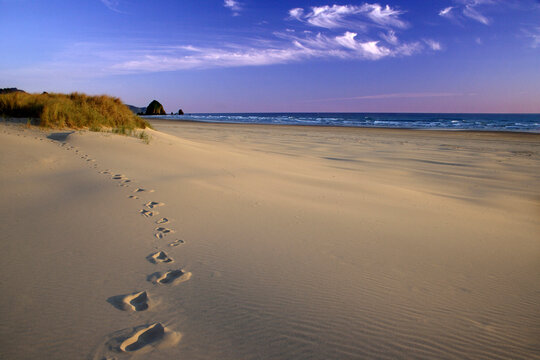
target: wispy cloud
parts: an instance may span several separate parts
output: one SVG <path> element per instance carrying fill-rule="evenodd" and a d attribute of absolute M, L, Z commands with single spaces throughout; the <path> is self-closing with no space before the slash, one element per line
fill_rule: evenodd
<path fill-rule="evenodd" d="M 388 43 L 393 45 L 397 45 L 399 42 L 399 40 L 395 32 L 396 31 L 390 30 L 386 33 L 380 33 L 381 38 L 387 42 Z"/>
<path fill-rule="evenodd" d="M 120 1 L 118 0 L 101 0 L 102 3 L 109 9 L 116 12 L 121 13 L 121 12 L 119 9 Z"/>
<path fill-rule="evenodd" d="M 399 10 L 393 9 L 387 4 L 384 8 L 377 4 L 365 4 L 361 7 L 366 11 L 366 15 L 374 22 L 380 25 L 402 28 L 406 27 L 408 25 L 403 21 L 398 18 L 404 12 Z"/>
<path fill-rule="evenodd" d="M 233 16 L 239 16 L 242 9 L 242 8 L 239 2 L 235 0 L 224 0 L 224 2 L 223 6 L 230 9 L 233 13 Z"/>
<path fill-rule="evenodd" d="M 485 5 L 491 5 L 496 4 L 496 0 L 454 0 L 455 5 L 444 8 L 438 12 L 440 16 L 450 19 L 456 19 L 458 13 L 462 14 L 460 16 L 468 18 L 476 21 L 481 23 L 485 25 L 491 25 L 491 20 L 481 12 L 480 8 Z"/>
<path fill-rule="evenodd" d="M 489 25 L 490 24 L 490 20 L 485 16 L 476 8 L 479 4 L 477 0 L 475 2 L 465 5 L 465 7 L 463 10 L 463 15 L 479 22 L 485 25 Z"/>
<path fill-rule="evenodd" d="M 440 42 L 430 39 L 423 39 L 424 43 L 432 50 L 434 51 L 438 51 L 442 50 L 442 46 L 441 46 Z"/>
<path fill-rule="evenodd" d="M 452 16 L 452 10 L 455 8 L 451 6 L 445 8 L 441 10 L 440 9 L 439 16 L 448 17 Z"/>
<path fill-rule="evenodd" d="M 421 98 L 447 97 L 465 96 L 465 94 L 461 93 L 439 92 L 434 93 L 428 92 L 422 92 L 418 93 L 392 93 L 384 94 L 366 95 L 350 97 L 335 98 L 331 98 L 308 100 L 306 102 L 324 101 L 357 100 L 367 100 L 390 99 L 394 99 Z M 473 94 L 466 94 L 469 95 L 475 95 Z"/>
<path fill-rule="evenodd" d="M 407 23 L 399 18 L 403 11 L 392 8 L 388 5 L 384 7 L 378 4 L 370 4 L 366 3 L 362 5 L 328 5 L 311 7 L 309 12 L 302 8 L 294 8 L 289 11 L 289 18 L 305 22 L 313 26 L 330 29 L 347 28 L 360 29 L 365 28 L 369 25 L 375 25 L 385 27 L 392 27 L 403 28 L 407 27 Z"/>
<path fill-rule="evenodd" d="M 307 25 L 322 28 L 321 32 L 287 29 L 273 33 L 274 38 L 258 39 L 247 43 L 205 47 L 182 46 L 164 51 L 155 48 L 145 54 L 112 64 L 111 69 L 120 73 L 169 71 L 198 68 L 249 66 L 258 66 L 296 62 L 317 58 L 325 59 L 337 58 L 341 59 L 376 60 L 392 57 L 412 56 L 426 50 L 441 50 L 440 43 L 432 39 L 404 42 L 400 42 L 394 28 L 404 29 L 409 25 L 399 17 L 404 11 L 381 5 L 366 3 L 362 5 L 329 5 L 307 8 L 294 8 L 288 11 L 289 19 L 297 20 Z M 384 30 L 378 33 L 379 40 L 350 29 L 374 27 Z M 225 0 L 224 5 L 238 11 L 238 2 L 231 0 Z M 336 29 L 345 28 L 337 34 Z"/>
<path fill-rule="evenodd" d="M 360 57 L 374 60 L 382 58 L 388 56 L 392 54 L 392 50 L 384 46 L 380 46 L 378 41 L 371 41 L 361 42 L 354 40 L 357 34 L 352 32 L 347 32 L 341 36 L 335 37 L 335 41 L 340 45 L 348 49 L 354 50 Z"/>
<path fill-rule="evenodd" d="M 136 59 L 114 64 L 112 69 L 122 72 L 152 72 L 171 71 L 196 68 L 231 67 L 246 66 L 255 66 L 268 65 L 300 60 L 309 57 L 314 56 L 315 52 L 307 48 L 298 47 L 281 48 L 272 49 L 246 48 L 241 50 L 229 49 L 207 48 L 197 49 L 192 53 L 179 53 L 175 55 L 159 54 L 147 54 Z"/>
<path fill-rule="evenodd" d="M 540 27 L 537 27 L 531 30 L 525 30 L 523 31 L 525 35 L 526 36 L 532 39 L 531 45 L 529 45 L 533 48 L 537 48 L 540 47 Z"/>
<path fill-rule="evenodd" d="M 339 59 L 377 61 L 382 59 L 412 56 L 427 50 L 441 50 L 441 45 L 437 41 L 421 39 L 409 41 L 399 40 L 394 28 L 403 28 L 408 25 L 398 17 L 404 12 L 388 7 L 383 7 L 377 4 L 339 5 L 313 7 L 309 10 L 298 8 L 289 10 L 289 16 L 300 21 L 308 27 L 317 26 L 320 31 L 316 32 L 305 29 L 286 29 L 253 39 L 240 39 L 234 43 L 210 42 L 206 45 L 195 46 L 189 43 L 159 46 L 138 42 L 118 44 L 78 44 L 57 57 L 57 61 L 42 65 L 43 71 L 57 71 L 79 69 L 77 73 L 90 74 L 87 76 L 103 76 L 113 74 L 156 72 L 226 67 L 261 66 L 306 61 L 310 59 Z M 361 15 L 363 23 L 376 28 L 379 32 L 371 34 L 348 28 L 335 30 L 337 27 L 348 26 L 353 20 L 348 15 Z M 224 5 L 234 11 L 240 6 L 235 0 L 225 0 Z"/>
<path fill-rule="evenodd" d="M 164 51 L 153 50 L 144 55 L 129 60 L 116 63 L 112 65 L 112 69 L 119 72 L 149 72 L 170 71 L 197 68 L 258 66 L 296 62 L 312 58 L 332 58 L 370 60 L 376 60 L 388 57 L 410 56 L 421 51 L 423 47 L 419 42 L 402 44 L 394 47 L 384 46 L 377 41 L 360 41 L 356 39 L 357 33 L 347 32 L 341 35 L 331 37 L 321 34 L 305 34 L 301 37 L 288 32 L 275 34 L 288 42 L 278 42 L 271 46 L 266 47 L 252 46 L 229 46 L 225 48 L 212 48 L 178 47 Z"/>
<path fill-rule="evenodd" d="M 302 8 L 294 8 L 290 10 L 289 9 L 289 14 L 290 18 L 298 20 L 302 20 L 302 18 L 304 11 Z"/>

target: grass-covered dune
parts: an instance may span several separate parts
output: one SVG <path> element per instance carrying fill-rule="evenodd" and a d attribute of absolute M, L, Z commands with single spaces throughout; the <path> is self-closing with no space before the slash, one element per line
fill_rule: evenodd
<path fill-rule="evenodd" d="M 151 126 L 146 121 L 133 114 L 127 106 L 123 104 L 119 98 L 104 95 L 92 96 L 80 93 L 62 94 L 54 93 L 32 94 L 21 92 L 13 92 L 5 94 L 0 94 L 0 116 L 6 117 L 31 118 L 39 119 L 39 125 L 44 127 L 86 129 L 97 131 L 107 128 L 114 129 L 119 129 L 123 132 L 139 128 L 143 129 Z"/>

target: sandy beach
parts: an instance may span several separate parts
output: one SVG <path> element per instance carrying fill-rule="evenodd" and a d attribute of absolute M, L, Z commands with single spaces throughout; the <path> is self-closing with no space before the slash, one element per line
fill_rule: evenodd
<path fill-rule="evenodd" d="M 0 150 L 1 237 L 0 358 L 9 359 L 413 359 L 540 359 L 540 134 L 209 124 L 189 122 L 153 121 L 149 145 L 134 137 L 83 131 L 48 131 L 0 121 Z"/>

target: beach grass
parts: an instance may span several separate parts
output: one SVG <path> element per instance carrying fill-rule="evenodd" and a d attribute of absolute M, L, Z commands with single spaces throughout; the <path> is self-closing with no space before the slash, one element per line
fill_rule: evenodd
<path fill-rule="evenodd" d="M 108 129 L 121 129 L 115 132 L 126 134 L 130 133 L 135 129 L 152 128 L 148 122 L 132 113 L 126 105 L 118 98 L 105 95 L 93 96 L 75 92 L 68 94 L 51 93 L 33 94 L 21 92 L 14 92 L 0 95 L 0 116 L 7 117 L 39 119 L 38 126 L 49 128 L 62 128 L 85 129 L 93 131 L 102 131 Z"/>

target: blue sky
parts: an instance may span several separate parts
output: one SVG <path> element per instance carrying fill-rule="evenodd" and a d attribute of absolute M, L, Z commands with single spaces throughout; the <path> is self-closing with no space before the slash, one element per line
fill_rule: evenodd
<path fill-rule="evenodd" d="M 113 95 L 132 105 L 145 106 L 153 99 L 160 100 L 168 113 L 183 108 L 186 112 L 347 111 L 370 112 L 540 112 L 540 2 L 536 0 L 438 0 L 375 2 L 353 1 L 155 0 L 42 0 L 0 0 L 0 87 L 17 87 L 30 92 L 81 92 Z"/>

